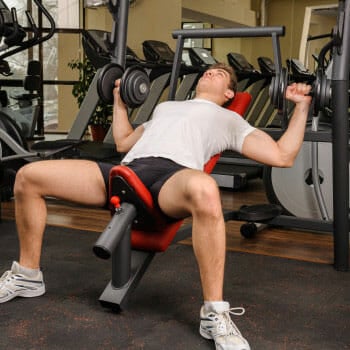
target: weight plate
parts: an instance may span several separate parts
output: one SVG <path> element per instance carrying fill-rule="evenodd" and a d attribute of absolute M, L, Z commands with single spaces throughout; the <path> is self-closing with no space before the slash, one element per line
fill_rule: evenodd
<path fill-rule="evenodd" d="M 279 86 L 278 87 L 278 92 L 277 97 L 278 95 L 278 100 L 277 105 L 279 110 L 284 110 L 286 95 L 286 91 L 288 83 L 288 73 L 286 69 L 286 68 L 283 67 L 280 74 Z"/>
<path fill-rule="evenodd" d="M 98 93 L 100 98 L 104 103 L 109 104 L 113 104 L 114 100 L 113 90 L 114 90 L 116 80 L 121 78 L 123 74 L 123 69 L 120 65 L 113 63 L 109 63 L 101 69 L 98 79 L 97 86 Z"/>
<path fill-rule="evenodd" d="M 285 102 L 285 95 L 288 82 L 288 74 L 287 69 L 283 67 L 280 72 L 275 75 L 272 79 L 269 88 L 269 94 L 271 102 L 271 103 L 276 109 L 281 110 L 284 108 Z"/>
<path fill-rule="evenodd" d="M 147 74 L 142 67 L 136 66 L 132 66 L 127 68 L 122 78 L 121 83 L 121 97 L 123 100 L 129 107 L 134 108 L 139 106 L 144 103 L 144 102 L 148 96 L 150 88 L 150 82 L 149 78 Z"/>

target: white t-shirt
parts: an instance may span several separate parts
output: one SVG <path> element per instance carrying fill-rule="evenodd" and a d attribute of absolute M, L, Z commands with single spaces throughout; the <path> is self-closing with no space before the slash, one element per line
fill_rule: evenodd
<path fill-rule="evenodd" d="M 233 150 L 241 153 L 244 138 L 255 129 L 239 115 L 210 101 L 196 98 L 198 99 L 182 101 L 169 101 L 159 104 L 155 109 L 151 120 L 143 124 L 145 129 L 141 137 L 123 159 L 121 163 L 126 164 L 137 158 L 152 157 L 161 157 L 173 160 L 175 162 L 186 167 L 202 170 L 205 164 L 212 156 L 225 150 Z"/>

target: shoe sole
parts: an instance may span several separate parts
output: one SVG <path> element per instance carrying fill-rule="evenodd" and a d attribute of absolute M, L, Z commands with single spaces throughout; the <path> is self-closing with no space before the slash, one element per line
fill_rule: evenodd
<path fill-rule="evenodd" d="M 4 303 L 13 299 L 17 297 L 31 298 L 34 297 L 42 296 L 46 292 L 45 287 L 44 285 L 43 287 L 38 289 L 34 291 L 29 291 L 27 290 L 20 292 L 12 294 L 9 294 L 7 297 L 0 299 L 0 303 Z"/>
<path fill-rule="evenodd" d="M 199 332 L 202 337 L 208 340 L 213 340 L 215 344 L 215 348 L 218 349 L 217 345 L 214 338 L 211 335 L 207 334 L 200 326 Z M 250 350 L 250 347 L 246 348 L 248 347 L 243 347 L 242 350 Z"/>

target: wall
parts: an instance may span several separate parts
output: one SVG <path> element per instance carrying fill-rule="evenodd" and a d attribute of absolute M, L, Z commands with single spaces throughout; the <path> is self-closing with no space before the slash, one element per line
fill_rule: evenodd
<path fill-rule="evenodd" d="M 209 0 L 173 0 L 169 1 L 159 0 L 138 0 L 129 8 L 128 45 L 141 57 L 143 57 L 142 48 L 142 43 L 144 40 L 151 39 L 167 42 L 171 48 L 175 49 L 175 42 L 172 38 L 171 34 L 175 29 L 180 29 L 183 19 L 197 21 L 207 22 L 219 26 L 224 26 L 228 27 L 246 25 L 252 26 L 256 25 L 255 16 L 255 12 L 250 9 L 250 0 L 219 0 L 215 1 Z M 110 30 L 111 24 L 111 16 L 106 8 L 102 7 L 95 9 L 88 9 L 86 12 L 86 26 L 89 28 Z"/>
<path fill-rule="evenodd" d="M 172 31 L 181 27 L 181 0 L 166 1 L 158 0 L 137 0 L 134 4 L 130 6 L 129 11 L 127 41 L 128 46 L 141 58 L 143 58 L 142 43 L 145 40 L 158 40 L 166 42 L 172 47 L 176 47 L 171 37 Z M 90 29 L 99 29 L 111 31 L 112 25 L 112 17 L 106 7 L 102 7 L 95 9 L 86 9 L 86 27 Z"/>
<path fill-rule="evenodd" d="M 166 1 L 156 0 L 142 0 L 136 1 L 135 5 L 130 8 L 129 17 L 128 44 L 135 50 L 135 52 L 143 58 L 142 47 L 142 42 L 145 40 L 157 40 L 167 42 L 171 48 L 175 49 L 175 42 L 171 36 L 172 31 L 181 27 L 181 1 L 179 0 Z"/>
<path fill-rule="evenodd" d="M 317 62 L 313 58 L 318 56 L 322 49 L 331 39 L 329 36 L 336 24 L 338 12 L 336 5 L 332 9 L 329 4 L 324 8 L 317 4 L 317 8 L 313 7 L 307 7 L 306 9 L 304 25 L 300 45 L 299 58 L 310 70 L 314 71 L 317 66 Z M 329 51 L 325 58 L 329 59 L 330 54 Z M 311 37 L 317 38 L 315 40 L 307 40 Z M 323 35 L 329 35 L 323 38 L 319 37 Z"/>
<path fill-rule="evenodd" d="M 300 43 L 304 21 L 305 7 L 310 6 L 332 4 L 338 3 L 338 1 L 330 0 L 266 0 L 266 10 L 267 16 L 266 21 L 266 25 L 271 26 L 275 26 L 284 25 L 286 28 L 286 35 L 280 39 L 282 60 L 284 63 L 287 58 L 299 58 L 299 53 Z M 252 45 L 251 59 L 254 60 L 261 55 L 265 55 L 272 58 L 272 50 L 267 49 L 271 47 L 271 39 L 263 39 L 261 40 L 255 40 L 253 47 Z M 329 25 L 324 22 L 325 31 L 329 31 Z M 318 30 L 322 30 L 320 26 Z"/>
<path fill-rule="evenodd" d="M 251 26 L 255 26 L 255 12 L 251 10 L 251 0 L 219 0 L 215 1 L 193 0 L 182 0 L 182 14 L 183 18 L 191 18 L 195 20 L 199 20 L 213 24 L 213 25 L 229 27 L 245 25 Z"/>

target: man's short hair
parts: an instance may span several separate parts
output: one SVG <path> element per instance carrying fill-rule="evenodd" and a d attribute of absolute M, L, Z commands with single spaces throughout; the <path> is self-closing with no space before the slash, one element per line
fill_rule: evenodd
<path fill-rule="evenodd" d="M 209 69 L 221 69 L 225 71 L 229 74 L 230 80 L 229 85 L 228 87 L 236 93 L 237 91 L 237 78 L 236 74 L 234 70 L 230 65 L 220 62 L 219 62 L 210 66 Z"/>

